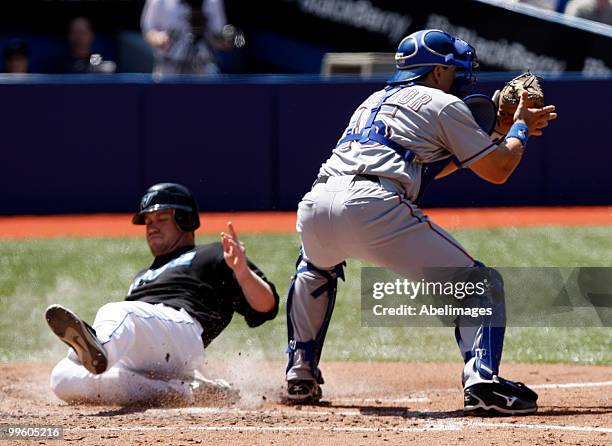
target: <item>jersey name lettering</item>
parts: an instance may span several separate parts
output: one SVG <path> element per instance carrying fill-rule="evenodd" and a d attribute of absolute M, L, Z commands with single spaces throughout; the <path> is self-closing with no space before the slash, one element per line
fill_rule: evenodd
<path fill-rule="evenodd" d="M 415 111 L 419 110 L 421 106 L 431 101 L 432 99 L 427 93 L 423 93 L 416 89 L 412 89 L 408 88 L 406 91 L 402 92 L 398 99 L 398 102 L 405 105 Z"/>

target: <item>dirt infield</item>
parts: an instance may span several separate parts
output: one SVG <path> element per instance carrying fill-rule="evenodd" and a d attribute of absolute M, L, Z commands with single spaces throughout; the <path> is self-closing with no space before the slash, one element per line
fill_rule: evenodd
<path fill-rule="evenodd" d="M 612 207 L 607 206 L 591 207 L 542 208 L 537 207 L 519 208 L 430 209 L 426 212 L 434 222 L 447 229 L 481 228 L 516 226 L 567 225 L 612 225 Z M 16 216 L 0 217 L 0 238 L 39 238 L 67 236 L 72 237 L 111 236 L 142 236 L 142 227 L 131 225 L 131 215 L 123 214 L 95 214 L 91 215 Z M 232 220 L 240 233 L 291 233 L 295 231 L 295 212 L 261 212 L 259 213 L 202 213 L 202 228 L 198 230 L 198 234 L 216 234 L 225 229 L 227 220 Z"/>
<path fill-rule="evenodd" d="M 326 363 L 325 404 L 318 406 L 288 406 L 280 403 L 279 395 L 283 386 L 283 363 L 245 362 L 231 364 L 211 363 L 206 366 L 210 377 L 226 377 L 241 389 L 242 399 L 237 404 L 224 407 L 133 407 L 69 406 L 55 398 L 47 386 L 52 363 L 0 364 L 0 411 L 3 424 L 64 426 L 64 442 L 88 445 L 119 444 L 165 444 L 172 445 L 217 444 L 247 445 L 258 444 L 414 444 L 418 445 L 445 444 L 520 444 L 536 445 L 559 444 L 606 445 L 612 443 L 612 367 L 564 365 L 527 365 L 507 364 L 503 369 L 504 375 L 530 383 L 540 394 L 538 415 L 497 418 L 462 417 L 462 394 L 458 377 L 461 364 L 361 363 Z M 58 444 L 49 439 L 22 444 Z"/>

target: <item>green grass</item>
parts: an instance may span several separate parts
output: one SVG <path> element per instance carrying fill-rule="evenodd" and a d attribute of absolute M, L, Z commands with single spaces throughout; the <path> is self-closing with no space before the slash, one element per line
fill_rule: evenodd
<path fill-rule="evenodd" d="M 43 317 L 44 310 L 50 303 L 59 303 L 70 307 L 91 323 L 98 307 L 107 302 L 122 300 L 134 274 L 150 263 L 151 257 L 142 238 L 110 238 L 106 239 L 67 239 L 14 241 L 0 240 L 0 362 L 56 358 L 65 353 L 65 348 L 49 331 Z M 341 282 L 336 307 L 323 353 L 324 360 L 455 361 L 460 357 L 450 328 L 364 328 L 360 326 L 360 267 L 367 263 L 349 260 L 346 282 Z M 454 231 L 455 235 L 474 256 L 490 266 L 612 266 L 612 227 L 549 227 Z M 286 340 L 284 302 L 297 252 L 298 240 L 295 235 L 244 236 L 249 255 L 276 284 L 282 299 L 278 318 L 257 329 L 249 329 L 238 314 L 230 326 L 208 349 L 209 356 L 230 358 L 238 355 L 283 360 Z M 569 362 L 595 364 L 612 364 L 612 328 L 510 328 L 506 337 L 505 361 L 538 362 Z M 212 241 L 210 237 L 198 239 L 200 243 Z"/>

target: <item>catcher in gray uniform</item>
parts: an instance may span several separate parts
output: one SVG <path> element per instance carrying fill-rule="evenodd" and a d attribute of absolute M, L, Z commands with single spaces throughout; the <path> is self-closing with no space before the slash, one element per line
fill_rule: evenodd
<path fill-rule="evenodd" d="M 417 267 L 483 267 L 449 234 L 430 220 L 417 206 L 428 183 L 462 168 L 468 168 L 485 180 L 497 184 L 504 183 L 519 164 L 529 136 L 538 136 L 556 115 L 554 106 L 527 108 L 527 93 L 523 94 L 514 115 L 514 122 L 505 137 L 494 139 L 479 126 L 463 98 L 475 80 L 473 72 L 477 65 L 475 49 L 463 40 L 439 30 L 422 30 L 403 39 L 395 56 L 397 69 L 385 88 L 374 93 L 357 108 L 331 156 L 321 167 L 312 188 L 299 203 L 297 229 L 301 236 L 302 249 L 288 295 L 287 307 L 288 333 L 287 399 L 299 403 L 313 403 L 321 398 L 322 375 L 318 366 L 335 299 L 338 278 L 343 278 L 343 266 L 346 258 L 360 258 L 408 277 Z M 523 384 L 506 380 L 498 376 L 505 326 L 484 318 L 480 326 L 456 326 L 455 335 L 465 363 L 462 376 L 465 400 L 464 411 L 473 414 L 522 414 L 536 411 L 537 394 Z M 487 292 L 492 302 L 503 303 L 503 280 L 493 268 L 483 268 L 491 285 Z"/>

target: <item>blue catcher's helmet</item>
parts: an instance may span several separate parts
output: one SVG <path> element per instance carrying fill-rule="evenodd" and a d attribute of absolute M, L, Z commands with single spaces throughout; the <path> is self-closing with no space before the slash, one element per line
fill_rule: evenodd
<path fill-rule="evenodd" d="M 413 81 L 432 71 L 436 65 L 455 66 L 458 72 L 457 78 L 463 78 L 459 83 L 464 84 L 473 84 L 475 80 L 473 70 L 478 66 L 475 49 L 462 39 L 440 30 L 430 29 L 416 32 L 406 37 L 401 41 L 395 54 L 396 70 L 388 81 L 389 85 Z"/>

